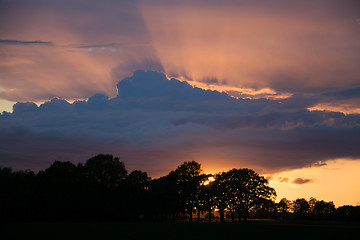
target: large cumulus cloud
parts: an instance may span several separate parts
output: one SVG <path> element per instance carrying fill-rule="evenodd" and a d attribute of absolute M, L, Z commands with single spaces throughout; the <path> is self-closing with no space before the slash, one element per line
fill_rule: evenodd
<path fill-rule="evenodd" d="M 342 92 L 319 95 L 316 99 L 297 96 L 279 101 L 264 99 L 239 99 L 233 98 L 224 93 L 191 87 L 187 82 L 169 79 L 162 73 L 150 71 L 136 71 L 133 76 L 124 79 L 117 84 L 118 93 L 116 97 L 110 98 L 103 94 L 97 94 L 84 101 L 77 101 L 70 103 L 62 99 L 55 98 L 38 106 L 32 102 L 18 103 L 13 106 L 13 113 L 4 112 L 0 117 L 0 164 L 22 169 L 26 168 L 39 169 L 46 167 L 55 159 L 60 160 L 83 161 L 94 154 L 105 152 L 119 155 L 129 168 L 137 168 L 148 171 L 154 175 L 162 174 L 173 168 L 182 161 L 195 159 L 205 165 L 231 167 L 252 167 L 265 172 L 269 172 L 312 165 L 317 163 L 336 158 L 360 158 L 360 150 L 357 143 L 360 138 L 360 115 L 354 114 L 345 115 L 338 112 L 312 111 L 306 110 L 307 106 L 325 97 L 340 97 Z"/>

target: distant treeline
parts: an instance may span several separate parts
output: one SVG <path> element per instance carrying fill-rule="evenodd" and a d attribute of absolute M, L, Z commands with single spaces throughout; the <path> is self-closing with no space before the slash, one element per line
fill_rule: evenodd
<path fill-rule="evenodd" d="M 167 175 L 156 179 L 150 179 L 146 173 L 138 170 L 128 173 L 123 162 L 111 155 L 100 154 L 88 160 L 83 164 L 74 165 L 73 163 L 56 161 L 47 169 L 36 174 L 31 171 L 13 171 L 9 168 L 0 167 L 0 221 L 83 220 L 115 220 L 138 221 L 174 221 L 178 220 L 195 221 L 212 221 L 216 219 L 221 222 L 247 220 L 247 218 L 312 219 L 353 220 L 360 220 L 360 207 L 350 206 L 335 207 L 333 203 L 312 198 L 308 201 L 302 198 L 292 201 L 283 198 L 275 204 L 276 191 L 269 186 L 266 179 L 250 169 L 235 169 L 213 175 L 203 174 L 199 163 L 193 161 L 185 162 Z"/>

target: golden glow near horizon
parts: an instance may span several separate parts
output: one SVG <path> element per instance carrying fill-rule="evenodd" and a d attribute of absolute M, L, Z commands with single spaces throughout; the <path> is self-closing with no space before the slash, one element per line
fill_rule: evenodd
<path fill-rule="evenodd" d="M 317 200 L 333 201 L 336 206 L 349 205 L 360 205 L 360 159 L 348 160 L 350 159 L 338 159 L 321 162 L 318 166 L 307 167 L 266 174 L 266 169 L 259 170 L 255 167 L 247 166 L 237 166 L 237 168 L 250 167 L 269 180 L 269 185 L 275 189 L 277 193 L 276 202 L 279 202 L 282 198 L 286 198 L 289 200 L 294 200 L 298 198 L 304 198 L 308 200 L 312 197 L 319 199 Z M 229 170 L 235 166 L 227 164 L 227 168 L 223 165 L 209 164 L 202 164 L 205 173 L 212 174 Z"/>
<path fill-rule="evenodd" d="M 306 198 L 307 200 L 311 197 L 327 201 L 333 201 L 336 206 L 349 205 L 360 205 L 360 164 L 359 160 L 353 160 L 340 159 L 336 160 L 327 161 L 326 165 L 309 167 L 281 172 L 269 175 L 269 185 L 275 188 L 277 193 L 277 202 L 282 198 L 286 198 L 290 200 L 294 200 L 297 198 Z"/>

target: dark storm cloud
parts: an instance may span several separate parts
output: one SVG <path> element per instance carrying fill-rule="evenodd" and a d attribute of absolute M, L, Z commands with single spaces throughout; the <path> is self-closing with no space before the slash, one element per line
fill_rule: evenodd
<path fill-rule="evenodd" d="M 11 40 L 1 40 L 0 38 L 0 44 L 3 45 L 35 45 L 52 46 L 56 46 L 54 42 L 46 41 L 31 41 Z M 82 44 L 72 44 L 63 46 L 61 47 L 78 48 L 92 49 L 99 48 L 114 48 L 118 46 L 120 44 L 112 43 L 108 43 L 104 44 L 96 44 L 92 45 Z"/>
<path fill-rule="evenodd" d="M 358 140 L 360 136 L 360 116 L 356 114 L 346 115 L 336 112 L 310 111 L 287 106 L 286 102 L 264 99 L 234 99 L 223 93 L 191 87 L 188 83 L 166 78 L 163 73 L 138 71 L 132 76 L 124 79 L 117 84 L 118 95 L 112 99 L 103 94 L 97 94 L 84 101 L 76 101 L 71 104 L 65 100 L 56 98 L 38 106 L 32 102 L 14 104 L 13 113 L 3 113 L 0 118 L 0 164 L 20 168 L 35 168 L 40 169 L 47 166 L 55 159 L 61 160 L 82 161 L 98 152 L 109 152 L 120 156 L 130 168 L 139 168 L 154 174 L 164 173 L 183 161 L 192 159 L 207 163 L 215 164 L 219 161 L 232 167 L 253 167 L 268 172 L 315 165 L 320 161 L 337 158 L 360 158 Z"/>
<path fill-rule="evenodd" d="M 28 41 L 12 40 L 0 40 L 0 44 L 3 45 L 41 45 L 50 46 L 54 45 L 53 42 L 43 41 Z"/>
<path fill-rule="evenodd" d="M 360 98 L 360 87 L 356 87 L 352 88 L 349 88 L 341 90 L 328 92 L 322 94 L 323 98 L 328 98 L 325 100 L 344 100 L 356 98 Z"/>

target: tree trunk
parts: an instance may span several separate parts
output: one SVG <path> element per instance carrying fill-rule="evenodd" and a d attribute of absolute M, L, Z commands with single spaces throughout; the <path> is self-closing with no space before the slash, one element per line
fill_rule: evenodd
<path fill-rule="evenodd" d="M 211 207 L 209 207 L 209 223 L 211 223 Z"/>
<path fill-rule="evenodd" d="M 235 222 L 234 211 L 231 211 L 231 216 L 233 224 Z"/>
<path fill-rule="evenodd" d="M 240 223 L 241 221 L 241 214 L 242 216 L 241 211 L 236 212 L 238 213 L 238 219 Z"/>
<path fill-rule="evenodd" d="M 192 210 L 193 210 L 191 206 L 190 210 L 189 215 L 190 213 L 189 222 L 192 222 L 192 214 L 193 214 Z"/>
<path fill-rule="evenodd" d="M 220 222 L 224 223 L 225 221 L 224 215 L 224 211 L 221 207 L 219 210 L 220 216 Z"/>
<path fill-rule="evenodd" d="M 243 219 L 245 223 L 247 220 L 248 213 L 246 211 L 243 215 Z"/>
<path fill-rule="evenodd" d="M 198 206 L 197 211 L 197 222 L 200 222 L 200 209 Z"/>

